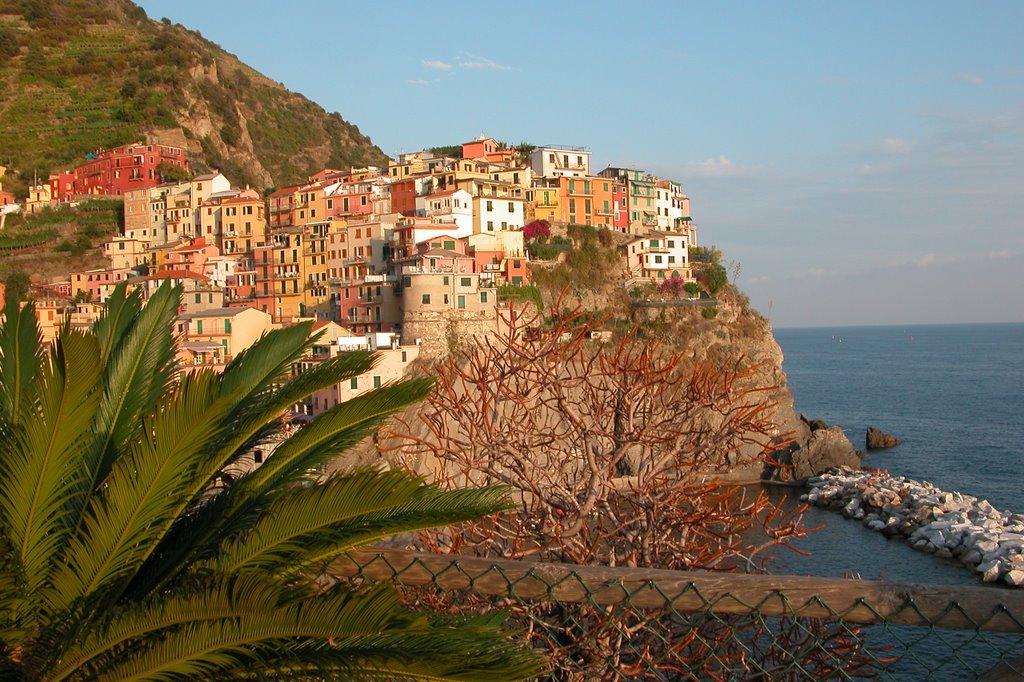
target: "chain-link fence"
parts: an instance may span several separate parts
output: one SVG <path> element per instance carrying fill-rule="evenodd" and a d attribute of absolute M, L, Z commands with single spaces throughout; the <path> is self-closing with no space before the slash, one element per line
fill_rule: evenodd
<path fill-rule="evenodd" d="M 551 680 L 799 680 L 803 679 L 984 680 L 1024 680 L 1024 592 L 1001 588 L 921 585 L 875 581 L 591 566 L 487 559 L 392 550 L 358 551 L 331 566 L 332 575 L 364 581 L 392 581 L 403 588 L 410 603 L 452 612 L 473 613 L 492 608 L 506 610 L 534 647 L 549 656 Z"/>

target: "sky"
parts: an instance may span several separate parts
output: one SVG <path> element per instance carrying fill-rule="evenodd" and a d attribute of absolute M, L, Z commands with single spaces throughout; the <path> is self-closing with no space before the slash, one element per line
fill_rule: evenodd
<path fill-rule="evenodd" d="M 609 165 L 639 167 L 683 184 L 702 245 L 718 246 L 738 286 L 776 327 L 993 322 L 1024 322 L 1024 224 L 1020 212 L 1024 189 L 1024 2 L 631 2 L 580 1 L 493 3 L 418 2 L 362 3 L 297 0 L 275 3 L 144 0 L 141 4 L 152 19 L 167 18 L 199 32 L 256 69 L 354 123 L 389 155 L 470 140 L 481 134 L 510 142 L 585 146 L 592 151 L 592 173 Z"/>

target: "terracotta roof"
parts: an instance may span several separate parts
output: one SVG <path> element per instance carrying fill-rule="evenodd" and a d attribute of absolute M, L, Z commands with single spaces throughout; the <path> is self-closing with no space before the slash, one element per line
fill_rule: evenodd
<path fill-rule="evenodd" d="M 435 249 L 428 249 L 423 255 L 426 256 L 440 256 L 463 259 L 468 259 L 473 260 L 472 256 L 465 255 L 457 252 L 444 249 Z"/>
<path fill-rule="evenodd" d="M 250 305 L 245 307 L 215 308 L 180 315 L 179 318 L 184 320 L 202 317 L 232 317 L 237 315 L 246 310 L 258 310 Z"/>

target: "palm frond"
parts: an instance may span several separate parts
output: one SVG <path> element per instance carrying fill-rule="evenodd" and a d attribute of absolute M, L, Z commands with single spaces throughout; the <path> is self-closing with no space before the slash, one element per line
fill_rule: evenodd
<path fill-rule="evenodd" d="M 143 421 L 141 437 L 133 440 L 129 451 L 116 460 L 100 492 L 93 497 L 80 532 L 69 548 L 68 559 L 55 580 L 61 595 L 55 606 L 67 608 L 74 600 L 106 588 L 115 588 L 132 577 L 144 560 L 149 556 L 175 520 L 208 479 L 210 464 L 202 453 L 207 441 L 216 430 L 230 405 L 217 399 L 216 378 L 211 372 L 199 372 L 183 378 L 177 391 L 167 398 L 155 415 Z"/>
<path fill-rule="evenodd" d="M 83 464 L 83 456 L 90 443 L 92 414 L 98 401 L 97 383 L 100 377 L 99 348 L 94 336 L 72 331 L 56 341 L 48 362 L 44 363 L 38 378 L 38 408 L 33 418 L 25 421 L 6 453 L 3 470 L 5 484 L 0 491 L 0 503 L 14 559 L 23 572 L 29 596 L 33 595 L 51 571 L 56 550 L 63 545 L 74 526 L 69 521 L 69 515 L 84 506 L 89 484 Z"/>
<path fill-rule="evenodd" d="M 232 401 L 232 407 L 208 448 L 214 461 L 221 462 L 216 469 L 210 468 L 211 475 L 254 447 L 279 428 L 277 420 L 282 412 L 312 391 L 366 370 L 375 361 L 371 353 L 352 353 L 324 363 L 320 368 L 304 373 L 314 376 L 286 382 L 284 387 L 267 390 L 279 373 L 304 351 L 309 341 L 293 327 L 265 335 L 259 342 L 276 361 L 263 359 L 261 354 L 240 355 L 221 378 L 220 391 L 222 398 Z M 186 563 L 200 559 L 215 550 L 220 536 L 246 516 L 255 518 L 270 501 L 230 489 L 205 497 L 202 504 L 178 521 L 128 590 L 137 597 L 147 594 L 181 571 Z M 374 423 L 366 423 L 353 430 L 341 442 L 341 449 L 359 441 Z M 321 459 L 328 459 L 340 451 L 337 447 L 320 450 Z"/>
<path fill-rule="evenodd" d="M 318 335 L 309 338 L 312 322 L 303 322 L 292 326 L 273 330 L 264 334 L 250 347 L 237 354 L 225 368 L 222 375 L 222 390 L 226 393 L 233 393 L 245 398 L 251 397 L 269 388 L 282 376 L 313 342 Z"/>
<path fill-rule="evenodd" d="M 434 383 L 428 377 L 395 383 L 358 396 L 334 407 L 316 418 L 276 448 L 272 456 L 259 468 L 238 482 L 235 487 L 250 495 L 256 496 L 285 483 L 304 479 L 312 468 L 335 457 L 356 442 L 363 438 L 386 418 L 398 410 L 425 397 Z"/>
<path fill-rule="evenodd" d="M 158 401 L 167 393 L 174 375 L 174 341 L 171 332 L 180 296 L 180 288 L 165 283 L 155 292 L 141 312 L 137 312 L 137 295 L 133 293 L 110 313 L 101 319 L 104 334 L 99 335 L 102 350 L 107 353 L 104 396 L 96 415 L 95 431 L 99 434 L 94 453 L 93 474 L 95 482 L 101 481 L 109 472 L 118 444 L 123 443 L 141 422 L 142 416 L 153 411 Z M 138 317 L 127 318 L 135 310 Z"/>
<path fill-rule="evenodd" d="M 426 394 L 431 384 L 430 379 L 420 379 L 387 386 L 338 405 L 314 420 L 279 446 L 259 468 L 205 501 L 203 505 L 178 521 L 150 562 L 130 588 L 137 597 L 149 593 L 183 570 L 190 561 L 201 560 L 215 552 L 220 541 L 227 534 L 236 534 L 251 526 L 261 515 L 287 483 L 306 480 L 319 465 L 332 459 L 364 438 L 389 415 Z"/>
<path fill-rule="evenodd" d="M 137 290 L 128 293 L 126 284 L 118 284 L 107 299 L 103 313 L 93 326 L 93 331 L 99 338 L 102 360 L 105 367 L 114 351 L 125 339 L 127 330 L 138 316 L 142 306 L 141 297 L 141 292 Z"/>
<path fill-rule="evenodd" d="M 217 591 L 204 593 L 202 602 L 194 596 L 151 606 L 148 611 L 136 610 L 110 623 L 101 636 L 91 640 L 80 650 L 72 652 L 76 668 L 101 670 L 103 679 L 164 679 L 181 676 L 216 677 L 218 670 L 234 667 L 257 654 L 289 647 L 289 640 L 372 637 L 381 633 L 428 630 L 430 622 L 424 617 L 402 609 L 398 595 L 392 587 L 382 586 L 354 591 L 345 587 L 297 600 L 271 602 L 275 586 L 280 596 L 280 585 L 254 574 L 245 576 Z M 119 655 L 125 647 L 131 647 L 132 657 Z M 56 680 L 68 674 L 62 671 L 51 678 Z"/>
<path fill-rule="evenodd" d="M 12 298 L 6 304 L 4 312 L 5 318 L 0 330 L 0 418 L 12 427 L 22 421 L 25 408 L 26 394 L 30 390 L 39 370 L 43 355 L 41 338 L 34 313 L 34 306 L 30 303 L 19 309 L 18 302 Z"/>
<path fill-rule="evenodd" d="M 241 384 L 230 377 L 222 378 L 222 391 L 225 396 L 232 394 L 237 406 L 228 417 L 217 439 L 211 443 L 211 450 L 219 450 L 222 466 L 227 466 L 262 442 L 279 427 L 278 418 L 291 406 L 317 390 L 331 385 L 367 370 L 375 362 L 372 354 L 359 352 L 330 360 L 270 390 L 265 390 L 255 397 L 250 393 L 258 388 L 249 383 Z M 306 344 L 301 337 L 294 336 L 289 340 L 299 344 L 295 351 L 303 349 Z M 245 370 L 245 362 L 235 368 L 235 373 L 254 374 Z"/>
<path fill-rule="evenodd" d="M 353 548 L 391 535 L 473 519 L 509 508 L 507 489 L 499 487 L 445 491 L 423 484 L 422 479 L 402 471 L 361 470 L 351 474 L 336 476 L 320 485 L 290 490 L 280 496 L 251 530 L 228 541 L 221 548 L 213 565 L 215 570 L 230 573 L 245 569 L 257 569 L 281 573 L 298 572 L 316 562 L 325 561 Z"/>

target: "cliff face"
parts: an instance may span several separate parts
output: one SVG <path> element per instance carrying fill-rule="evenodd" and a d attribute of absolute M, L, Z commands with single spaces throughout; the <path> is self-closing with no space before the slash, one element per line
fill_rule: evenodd
<path fill-rule="evenodd" d="M 753 375 L 745 382 L 744 387 L 764 389 L 773 404 L 774 434 L 779 442 L 793 441 L 774 456 L 784 466 L 765 469 L 761 467 L 739 467 L 728 473 L 728 477 L 741 481 L 751 481 L 766 477 L 776 480 L 802 479 L 834 466 L 860 467 L 859 456 L 840 427 L 804 419 L 797 411 L 783 366 L 783 353 L 773 334 L 770 323 L 751 307 L 747 298 L 731 284 L 718 293 L 713 317 L 702 308 L 642 308 L 633 312 L 633 321 L 668 337 L 691 353 L 695 361 L 716 363 L 739 360 L 753 367 Z"/>

